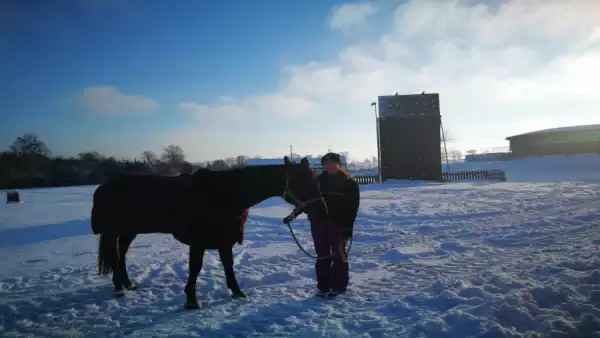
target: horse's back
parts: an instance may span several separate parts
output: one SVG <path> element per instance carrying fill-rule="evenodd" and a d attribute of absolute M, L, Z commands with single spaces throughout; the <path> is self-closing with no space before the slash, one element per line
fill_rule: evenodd
<path fill-rule="evenodd" d="M 190 179 L 184 176 L 177 176 L 173 177 L 139 173 L 126 173 L 110 180 L 100 185 L 94 193 L 94 203 L 109 203 L 116 198 L 125 199 L 131 201 L 128 197 L 138 197 L 142 200 L 150 194 L 154 195 L 162 193 L 170 193 L 184 192 L 187 183 Z"/>
<path fill-rule="evenodd" d="M 217 171 L 202 170 L 192 175 L 183 175 L 172 177 L 148 174 L 125 174 L 112 179 L 100 185 L 93 194 L 93 201 L 91 223 L 94 234 L 113 232 L 120 234 L 129 232 L 134 234 L 155 233 L 186 233 L 190 230 L 204 232 L 220 237 L 223 229 L 230 229 L 233 223 L 239 224 L 239 217 L 245 211 L 228 208 L 226 202 L 224 208 L 219 198 L 214 198 L 216 191 L 220 189 L 220 184 L 214 176 L 219 176 Z M 191 235 L 196 238 L 200 233 Z"/>
<path fill-rule="evenodd" d="M 171 233 L 166 223 L 168 212 L 172 205 L 183 207 L 182 203 L 186 203 L 183 194 L 185 194 L 185 178 L 175 179 L 176 178 L 149 174 L 125 174 L 114 178 L 100 185 L 94 192 L 91 220 L 93 230 L 95 234 L 110 231 L 140 233 Z"/>

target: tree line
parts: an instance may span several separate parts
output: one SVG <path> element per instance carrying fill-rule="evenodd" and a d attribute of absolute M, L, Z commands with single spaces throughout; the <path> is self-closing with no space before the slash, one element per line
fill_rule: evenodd
<path fill-rule="evenodd" d="M 86 185 L 97 185 L 111 178 L 127 172 L 152 173 L 172 176 L 191 173 L 199 167 L 204 167 L 214 170 L 222 170 L 245 165 L 248 157 L 241 155 L 235 158 L 229 158 L 195 164 L 188 162 L 185 153 L 182 148 L 176 145 L 170 145 L 164 148 L 160 156 L 151 151 L 144 151 L 139 159 L 130 160 L 126 159 L 117 159 L 113 156 L 106 156 L 98 152 L 82 152 L 73 157 L 53 156 L 46 144 L 36 134 L 25 134 L 16 139 L 10 146 L 8 151 L 0 152 L 0 189 L 55 187 Z"/>

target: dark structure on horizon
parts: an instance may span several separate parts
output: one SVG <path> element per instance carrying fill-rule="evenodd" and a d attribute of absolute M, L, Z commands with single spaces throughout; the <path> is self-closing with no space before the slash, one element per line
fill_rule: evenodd
<path fill-rule="evenodd" d="M 379 116 L 378 120 L 380 133 L 380 157 L 381 174 L 384 181 L 390 179 L 404 179 L 419 180 L 442 181 L 441 153 L 440 144 L 441 135 L 440 130 L 441 119 L 439 101 L 439 94 L 435 93 L 421 94 L 378 96 Z"/>
<path fill-rule="evenodd" d="M 509 142 L 513 158 L 531 156 L 558 155 L 572 155 L 577 154 L 600 153 L 600 124 L 590 125 L 555 128 L 537 131 L 511 136 L 506 138 Z"/>

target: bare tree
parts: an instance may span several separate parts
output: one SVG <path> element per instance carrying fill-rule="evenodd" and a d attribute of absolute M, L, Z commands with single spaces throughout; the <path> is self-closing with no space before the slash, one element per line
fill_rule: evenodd
<path fill-rule="evenodd" d="M 467 151 L 468 156 L 469 155 L 473 155 L 477 154 L 477 150 L 473 149 L 471 149 Z"/>
<path fill-rule="evenodd" d="M 378 164 L 378 157 L 376 156 L 372 156 L 371 160 L 373 164 L 374 165 Z"/>
<path fill-rule="evenodd" d="M 51 152 L 43 141 L 41 141 L 38 135 L 29 133 L 27 133 L 22 136 L 18 137 L 10 147 L 10 151 L 19 155 L 29 155 L 50 156 Z"/>
<path fill-rule="evenodd" d="M 247 163 L 248 157 L 244 155 L 240 155 L 236 157 L 235 165 L 236 163 L 239 166 L 246 165 Z"/>
<path fill-rule="evenodd" d="M 144 162 L 150 165 L 151 165 L 155 164 L 158 159 L 157 155 L 152 151 L 151 150 L 147 150 L 142 152 L 142 158 Z"/>
<path fill-rule="evenodd" d="M 455 141 L 455 140 L 453 136 L 448 129 L 445 128 L 443 131 L 442 138 L 441 136 L 440 143 L 443 143 L 445 139 L 446 143 L 447 143 Z"/>
<path fill-rule="evenodd" d="M 451 149 L 453 150 L 450 150 L 451 157 L 454 162 L 459 161 L 462 157 L 462 153 L 461 151 L 456 149 Z"/>
<path fill-rule="evenodd" d="M 78 158 L 83 161 L 86 162 L 98 162 L 105 159 L 105 156 L 96 151 L 92 151 L 88 152 L 82 152 L 78 154 Z"/>
<path fill-rule="evenodd" d="M 236 158 L 234 157 L 228 157 L 224 159 L 224 161 L 227 165 L 231 167 L 232 166 L 236 164 Z"/>
<path fill-rule="evenodd" d="M 166 147 L 165 147 L 163 151 L 162 158 L 163 161 L 172 165 L 178 165 L 182 164 L 185 160 L 185 153 L 181 147 L 177 145 L 170 145 Z"/>
<path fill-rule="evenodd" d="M 207 166 L 208 169 L 215 170 L 226 170 L 230 168 L 230 167 L 224 160 L 220 159 L 218 160 L 216 160 L 211 163 L 210 166 Z"/>

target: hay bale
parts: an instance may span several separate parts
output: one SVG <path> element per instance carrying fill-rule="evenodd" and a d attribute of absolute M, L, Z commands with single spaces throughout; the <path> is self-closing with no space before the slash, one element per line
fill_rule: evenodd
<path fill-rule="evenodd" d="M 16 191 L 6 191 L 6 203 L 19 203 L 20 201 L 20 196 L 19 192 L 15 190 Z"/>

